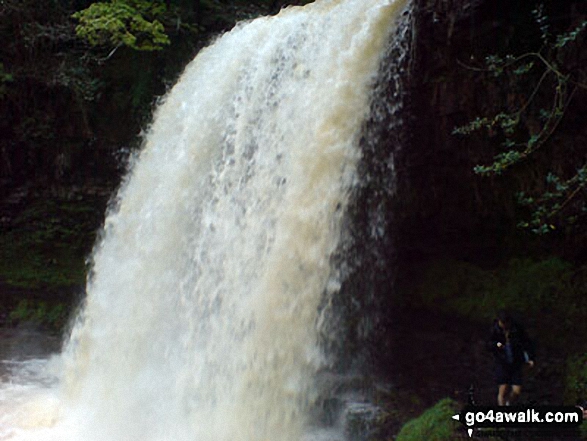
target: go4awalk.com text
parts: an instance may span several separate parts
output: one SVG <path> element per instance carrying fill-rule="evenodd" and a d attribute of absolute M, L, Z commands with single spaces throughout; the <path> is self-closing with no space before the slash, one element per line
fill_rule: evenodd
<path fill-rule="evenodd" d="M 582 410 L 578 407 L 566 406 L 507 407 L 485 406 L 467 406 L 452 418 L 464 424 L 470 437 L 476 429 L 498 429 L 513 430 L 525 429 L 537 433 L 542 431 L 555 432 L 569 432 L 581 425 L 583 418 Z"/>

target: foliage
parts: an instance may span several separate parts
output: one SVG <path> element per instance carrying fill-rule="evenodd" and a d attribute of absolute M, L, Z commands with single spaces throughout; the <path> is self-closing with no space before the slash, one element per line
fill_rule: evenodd
<path fill-rule="evenodd" d="M 441 400 L 431 408 L 427 410 L 421 415 L 405 424 L 397 436 L 396 441 L 419 441 L 423 440 L 436 441 L 449 441 L 455 439 L 456 435 L 456 431 L 459 426 L 451 417 L 458 412 L 458 406 L 456 402 L 450 398 L 446 398 Z"/>
<path fill-rule="evenodd" d="M 0 237 L 0 278 L 9 285 L 27 288 L 59 288 L 84 284 L 86 274 L 85 259 L 95 239 L 96 224 L 102 217 L 95 211 L 100 209 L 85 202 L 73 201 L 48 200 L 34 202 L 17 217 L 11 230 L 3 233 Z"/>
<path fill-rule="evenodd" d="M 86 63 L 78 63 L 73 62 L 62 65 L 55 73 L 54 82 L 60 86 L 72 91 L 76 99 L 87 103 L 96 101 L 100 98 L 102 90 L 104 87 L 104 81 L 96 77 L 95 74 Z"/>
<path fill-rule="evenodd" d="M 62 176 L 60 167 L 74 163 L 68 159 L 60 162 L 60 158 L 69 153 L 71 144 L 81 145 L 91 134 L 88 105 L 99 97 L 102 84 L 89 66 L 85 55 L 88 48 L 77 39 L 69 8 L 73 6 L 74 1 L 60 0 L 48 2 L 37 2 L 33 0 L 4 0 L 0 15 L 0 36 L 4 43 L 0 47 L 0 59 L 5 63 L 0 69 L 0 110 L 4 117 L 0 121 L 2 161 L 0 168 L 0 178 L 5 185 L 18 184 L 28 178 L 52 179 Z"/>
<path fill-rule="evenodd" d="M 286 3 L 303 3 L 307 0 L 101 0 L 55 0 L 39 2 L 35 0 L 3 0 L 0 9 L 0 62 L 0 111 L 4 117 L 0 121 L 0 130 L 3 135 L 0 141 L 0 183 L 8 188 L 26 183 L 59 184 L 82 184 L 90 176 L 107 181 L 117 180 L 119 170 L 111 152 L 139 144 L 138 134 L 150 118 L 153 104 L 175 80 L 184 67 L 213 36 L 230 28 L 238 20 L 275 12 Z"/>
<path fill-rule="evenodd" d="M 33 0 L 4 0 L 0 9 L 0 61 L 0 110 L 4 118 L 0 119 L 0 181 L 2 194 L 7 195 L 15 188 L 34 186 L 61 188 L 65 185 L 89 185 L 109 186 L 118 179 L 115 155 L 121 148 L 139 144 L 137 135 L 150 116 L 155 98 L 162 94 L 200 47 L 209 42 L 211 35 L 227 28 L 243 15 L 251 16 L 282 4 L 285 0 L 203 0 L 196 2 L 185 0 L 154 1 L 138 0 L 88 1 L 60 0 L 41 2 Z M 79 224 L 74 201 L 58 201 L 52 206 L 30 205 L 0 236 L 0 277 L 10 284 L 24 287 L 59 286 L 83 283 L 85 275 L 84 259 L 96 227 L 86 220 Z M 79 17 L 78 28 L 85 25 L 85 31 L 95 39 L 106 38 L 104 45 L 121 44 L 134 50 L 120 50 L 115 57 L 105 57 L 104 50 L 111 51 L 111 47 L 94 47 L 76 34 L 76 22 L 72 15 Z M 100 220 L 101 214 L 94 214 L 88 217 Z M 89 21 L 94 13 L 100 15 L 95 21 Z M 143 51 L 156 46 L 164 50 Z"/>
<path fill-rule="evenodd" d="M 24 299 L 20 301 L 16 307 L 9 313 L 9 321 L 13 324 L 23 321 L 30 321 L 40 325 L 46 326 L 52 329 L 60 331 L 66 323 L 68 314 L 67 309 L 63 303 L 58 303 L 51 306 L 45 301 L 36 301 Z"/>
<path fill-rule="evenodd" d="M 138 0 L 112 0 L 105 2 L 97 2 L 71 16 L 80 22 L 76 28 L 77 35 L 94 46 L 112 46 L 116 48 L 124 46 L 141 51 L 154 51 L 161 50 L 171 44 L 170 33 L 186 32 L 196 36 L 203 34 L 211 27 L 221 26 L 222 27 L 231 26 L 239 20 L 250 19 L 261 14 L 267 14 L 278 7 L 281 2 L 272 0 L 229 1 L 223 0 L 202 0 L 198 2 L 175 0 L 162 1 Z M 302 0 L 297 3 L 306 4 L 309 0 Z"/>
<path fill-rule="evenodd" d="M 519 309 L 530 312 L 556 302 L 556 294 L 565 291 L 568 281 L 572 276 L 572 265 L 557 258 L 552 258 L 541 261 L 536 261 L 529 259 L 511 259 L 507 265 L 496 270 L 485 270 L 467 262 L 451 261 L 436 262 L 429 267 L 418 290 L 418 298 L 427 305 L 437 304 L 460 315 L 481 320 L 491 319 L 496 311 L 503 308 Z"/>
<path fill-rule="evenodd" d="M 76 32 L 79 37 L 86 40 L 93 46 L 108 44 L 115 46 L 127 46 L 133 49 L 144 51 L 160 50 L 170 42 L 163 25 L 159 20 L 166 11 L 166 5 L 159 1 L 133 0 L 113 0 L 109 2 L 99 2 L 91 4 L 88 8 L 73 14 L 74 18 L 78 19 L 80 23 L 76 28 Z"/>
<path fill-rule="evenodd" d="M 493 269 L 483 269 L 470 263 L 457 261 L 445 261 L 435 262 L 429 266 L 411 301 L 415 305 L 439 310 L 481 322 L 489 323 L 498 309 L 508 309 L 514 311 L 523 311 L 525 323 L 541 323 L 544 319 L 550 324 L 543 334 L 536 336 L 544 344 L 556 344 L 561 335 L 576 335 L 576 323 L 581 323 L 587 315 L 587 267 L 575 268 L 569 263 L 558 258 L 548 258 L 543 260 L 523 259 L 512 259 L 506 265 Z M 565 349 L 571 351 L 587 342 L 586 337 L 577 336 L 573 341 L 569 341 Z M 538 326 L 537 333 L 544 328 Z"/>
<path fill-rule="evenodd" d="M 555 216 L 574 204 L 576 208 L 568 213 L 565 217 L 566 222 L 571 225 L 578 223 L 581 217 L 587 213 L 587 206 L 582 196 L 585 191 L 587 183 L 587 166 L 583 166 L 575 170 L 575 174 L 569 178 L 561 178 L 553 173 L 548 173 L 546 177 L 546 182 L 549 189 L 538 196 L 532 196 L 528 195 L 524 192 L 519 192 L 517 196 L 519 204 L 533 208 L 533 213 L 530 221 L 521 221 L 518 225 L 524 228 L 531 228 L 532 231 L 539 234 L 543 234 L 557 228 L 551 221 Z"/>
<path fill-rule="evenodd" d="M 453 134 L 468 135 L 483 130 L 490 136 L 501 140 L 501 150 L 489 165 L 476 165 L 474 172 L 483 176 L 497 176 L 520 164 L 525 163 L 551 141 L 573 101 L 577 99 L 578 92 L 587 90 L 587 71 L 584 66 L 573 59 L 574 52 L 584 44 L 587 25 L 586 19 L 568 31 L 553 35 L 550 24 L 543 7 L 539 6 L 533 12 L 536 23 L 540 30 L 541 49 L 516 56 L 510 55 L 503 57 L 492 55 L 486 57 L 484 68 L 478 69 L 507 84 L 509 88 L 507 108 L 492 116 L 479 117 L 465 125 L 455 128 Z M 558 225 L 574 225 L 587 214 L 587 164 L 578 162 L 572 171 L 560 175 L 552 171 L 547 174 L 544 191 L 535 191 L 530 194 L 524 191 L 518 193 L 518 202 L 531 210 L 530 219 L 522 221 L 517 226 L 528 229 L 538 234 L 544 234 L 556 229 Z"/>

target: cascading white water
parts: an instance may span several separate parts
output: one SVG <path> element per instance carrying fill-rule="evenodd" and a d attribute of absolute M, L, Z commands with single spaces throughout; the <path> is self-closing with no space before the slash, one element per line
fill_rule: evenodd
<path fill-rule="evenodd" d="M 62 354 L 49 363 L 56 380 L 30 386 L 15 386 L 19 381 L 3 382 L 0 389 L 0 440 L 121 441 L 300 441 L 307 429 L 308 411 L 315 397 L 314 374 L 326 362 L 317 342 L 327 296 L 337 295 L 338 282 L 329 260 L 341 240 L 341 221 L 355 179 L 360 129 L 369 111 L 369 94 L 386 43 L 401 5 L 399 0 L 323 0 L 307 6 L 286 9 L 277 16 L 240 24 L 198 55 L 157 110 L 140 155 L 118 197 L 117 207 L 107 216 L 103 237 L 93 256 L 92 276 L 87 287 L 87 300 Z"/>

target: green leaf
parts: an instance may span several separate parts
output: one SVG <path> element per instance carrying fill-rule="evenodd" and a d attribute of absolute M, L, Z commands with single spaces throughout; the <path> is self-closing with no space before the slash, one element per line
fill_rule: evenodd
<path fill-rule="evenodd" d="M 147 51 L 160 50 L 170 42 L 163 25 L 157 18 L 161 18 L 166 10 L 165 5 L 160 2 L 150 2 L 134 0 L 114 0 L 108 3 L 102 2 L 94 3 L 84 10 L 75 13 L 71 16 L 78 20 L 79 24 L 76 28 L 77 37 L 87 40 L 92 46 L 108 45 L 115 46 L 126 46 L 139 51 Z"/>
<path fill-rule="evenodd" d="M 580 24 L 573 30 L 565 34 L 558 35 L 555 45 L 556 48 L 561 48 L 571 41 L 575 41 L 578 37 L 587 27 L 587 19 Z"/>

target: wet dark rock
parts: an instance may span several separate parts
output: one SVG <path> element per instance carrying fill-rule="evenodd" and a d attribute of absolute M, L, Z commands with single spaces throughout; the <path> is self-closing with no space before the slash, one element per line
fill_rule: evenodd
<path fill-rule="evenodd" d="M 368 402 L 350 402 L 346 404 L 343 414 L 344 424 L 344 432 L 350 441 L 366 441 L 372 439 L 373 435 L 378 431 L 378 424 L 384 412 L 381 408 Z"/>
<path fill-rule="evenodd" d="M 31 322 L 21 322 L 17 328 L 0 328 L 0 360 L 24 360 L 32 358 L 42 358 L 59 351 L 61 347 L 61 338 L 46 332 L 35 323 Z"/>

